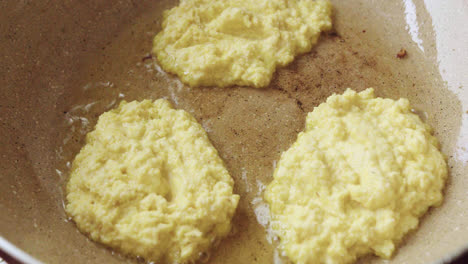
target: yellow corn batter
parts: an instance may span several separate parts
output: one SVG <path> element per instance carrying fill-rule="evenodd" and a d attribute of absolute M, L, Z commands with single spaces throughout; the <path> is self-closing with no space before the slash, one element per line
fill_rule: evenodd
<path fill-rule="evenodd" d="M 179 5 L 165 13 L 161 31 L 154 39 L 154 46 L 153 51 L 156 55 L 161 66 L 167 71 L 178 75 L 183 82 L 193 86 L 215 86 L 222 87 L 235 85 L 261 87 L 268 85 L 277 66 L 283 66 L 289 63 L 299 54 L 309 52 L 318 39 L 321 31 L 330 29 L 332 25 L 331 17 L 332 7 L 328 0 L 223 0 L 216 1 L 207 0 L 181 0 Z"/>
<path fill-rule="evenodd" d="M 312 112 L 308 114 L 305 131 L 299 134 L 296 142 L 282 155 L 274 174 L 274 179 L 265 192 L 265 198 L 270 205 L 272 218 L 272 228 L 278 233 L 281 248 L 293 262 L 302 264 L 321 263 L 333 264 L 350 263 L 363 254 L 373 253 L 384 258 L 389 258 L 404 235 L 418 226 L 419 219 L 429 207 L 439 205 L 442 200 L 442 191 L 447 175 L 447 167 L 444 157 L 439 150 L 438 140 L 432 135 L 430 127 L 422 122 L 417 115 L 413 114 L 407 99 L 393 100 L 389 99 L 375 98 L 372 89 L 357 93 L 349 89 L 342 95 L 332 95 Z"/>
<path fill-rule="evenodd" d="M 212 243 L 228 234 L 231 227 L 231 220 L 240 196 L 233 194 L 233 181 L 203 129 L 190 114 L 182 110 L 174 110 L 168 101 L 160 99 L 153 102 L 148 100 L 128 103 L 122 102 L 118 108 L 101 115 L 95 129 L 87 135 L 87 142 L 73 162 L 70 179 L 67 186 L 67 201 L 66 210 L 76 223 L 79 229 L 95 240 L 128 254 L 141 257 L 157 263 L 185 263 L 198 259 L 201 253 L 206 252 Z"/>

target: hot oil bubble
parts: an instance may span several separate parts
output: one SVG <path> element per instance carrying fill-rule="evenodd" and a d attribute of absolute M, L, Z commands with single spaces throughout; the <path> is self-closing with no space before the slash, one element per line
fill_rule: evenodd
<path fill-rule="evenodd" d="M 200 254 L 199 252 L 199 257 L 198 262 L 201 263 L 208 263 L 208 260 L 209 262 L 211 256 L 209 252 L 201 252 Z"/>

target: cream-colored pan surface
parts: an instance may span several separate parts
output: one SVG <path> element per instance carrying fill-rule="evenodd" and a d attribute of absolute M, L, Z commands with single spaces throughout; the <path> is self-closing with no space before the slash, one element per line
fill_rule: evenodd
<path fill-rule="evenodd" d="M 113 107 L 121 100 L 134 100 L 168 98 L 175 106 L 191 112 L 203 126 L 236 182 L 235 192 L 241 195 L 232 235 L 215 247 L 207 263 L 286 263 L 275 250 L 276 242 L 268 235 L 268 209 L 262 199 L 262 190 L 272 179 L 273 170 L 281 152 L 287 149 L 303 128 L 306 114 L 334 92 L 341 93 L 348 87 L 358 90 L 374 87 L 378 96 L 394 98 L 407 97 L 421 117 L 433 126 L 448 160 L 450 176 L 445 192 L 445 200 L 441 207 L 429 210 L 417 231 L 409 235 L 392 260 L 385 262 L 372 256 L 361 259 L 360 263 L 423 263 L 439 262 L 449 258 L 468 247 L 468 92 L 468 28 L 464 26 L 468 21 L 468 3 L 464 0 L 403 0 L 399 1 L 367 0 L 332 1 L 335 8 L 335 32 L 323 35 L 312 52 L 300 57 L 287 67 L 279 69 L 269 87 L 262 89 L 240 87 L 226 88 L 189 88 L 161 70 L 149 55 L 153 36 L 159 31 L 162 11 L 175 5 L 178 1 L 75 1 L 29 1 L 5 0 L 0 2 L 0 128 L 0 235 L 43 263 L 135 263 L 133 259 L 123 257 L 100 245 L 90 241 L 74 227 L 63 210 L 63 186 L 67 179 L 69 164 L 84 143 L 84 134 L 92 129 L 101 113 Z M 395 57 L 402 47 L 408 51 L 404 59 Z M 0 245 L 5 250 L 5 242 Z"/>

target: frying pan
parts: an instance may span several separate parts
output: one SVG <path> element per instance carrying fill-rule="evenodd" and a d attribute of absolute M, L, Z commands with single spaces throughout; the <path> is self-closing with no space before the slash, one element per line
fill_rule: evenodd
<path fill-rule="evenodd" d="M 468 3 L 464 0 L 404 0 L 400 1 L 368 0 L 334 1 L 334 31 L 324 34 L 311 53 L 301 56 L 288 66 L 277 70 L 269 87 L 260 90 L 246 87 L 216 88 L 188 88 L 174 76 L 164 73 L 150 54 L 153 36 L 159 31 L 162 11 L 176 5 L 177 1 L 40 0 L 1 0 L 0 6 L 0 144 L 0 248 L 3 253 L 26 263 L 134 263 L 139 260 L 128 258 L 89 240 L 79 232 L 64 212 L 63 186 L 67 179 L 70 162 L 84 143 L 84 135 L 92 129 L 101 113 L 114 107 L 121 100 L 134 100 L 168 98 L 177 107 L 191 112 L 207 131 L 210 139 L 219 152 L 236 183 L 235 192 L 241 195 L 232 234 L 213 249 L 207 263 L 286 263 L 275 249 L 277 243 L 268 233 L 268 208 L 261 198 L 263 189 L 272 180 L 272 172 L 281 152 L 289 147 L 303 128 L 306 114 L 333 93 L 341 93 L 348 87 L 358 90 L 374 87 L 378 96 L 393 98 L 407 97 L 417 113 L 433 127 L 448 161 L 450 175 L 445 191 L 445 201 L 440 207 L 431 209 L 422 219 L 419 229 L 408 236 L 389 262 L 370 256 L 361 259 L 359 263 L 442 263 L 460 254 L 468 248 L 468 29 Z M 404 58 L 397 58 L 396 54 L 403 48 L 408 52 Z"/>

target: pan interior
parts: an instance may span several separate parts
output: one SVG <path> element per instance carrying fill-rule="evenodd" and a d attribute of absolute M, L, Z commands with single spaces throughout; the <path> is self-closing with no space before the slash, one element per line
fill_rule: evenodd
<path fill-rule="evenodd" d="M 432 126 L 448 159 L 450 175 L 444 204 L 439 208 L 432 209 L 424 218 L 418 231 L 409 235 L 392 260 L 386 263 L 426 263 L 438 260 L 462 247 L 468 234 L 468 195 L 462 186 L 468 186 L 466 151 L 458 140 L 465 114 L 459 97 L 467 91 L 462 87 L 458 95 L 444 83 L 438 70 L 436 40 L 431 18 L 423 1 L 333 1 L 335 30 L 323 35 L 311 53 L 301 56 L 288 66 L 277 70 L 271 83 L 265 90 L 243 87 L 219 88 L 188 88 L 174 76 L 165 73 L 150 55 L 152 39 L 160 28 L 162 11 L 176 5 L 178 1 L 32 1 L 7 1 L 1 4 L 6 13 L 0 14 L 0 31 L 7 39 L 0 42 L 2 63 L 0 67 L 0 135 L 0 151 L 2 155 L 0 195 L 0 234 L 30 254 L 47 263 L 132 263 L 139 260 L 126 258 L 90 241 L 76 229 L 63 210 L 63 187 L 67 180 L 70 163 L 84 143 L 84 135 L 92 129 L 101 113 L 114 107 L 121 101 L 167 98 L 177 107 L 190 112 L 205 128 L 235 181 L 235 192 L 241 196 L 231 236 L 215 246 L 205 263 L 289 263 L 275 250 L 277 242 L 268 229 L 268 207 L 261 198 L 264 188 L 271 181 L 274 168 L 282 151 L 287 150 L 304 126 L 306 114 L 333 93 L 341 93 L 348 87 L 358 90 L 374 87 L 378 96 L 393 98 L 407 97 L 417 113 Z M 370 255 L 362 263 L 385 263 Z M 395 56 L 403 47 L 408 55 L 401 59 Z"/>

